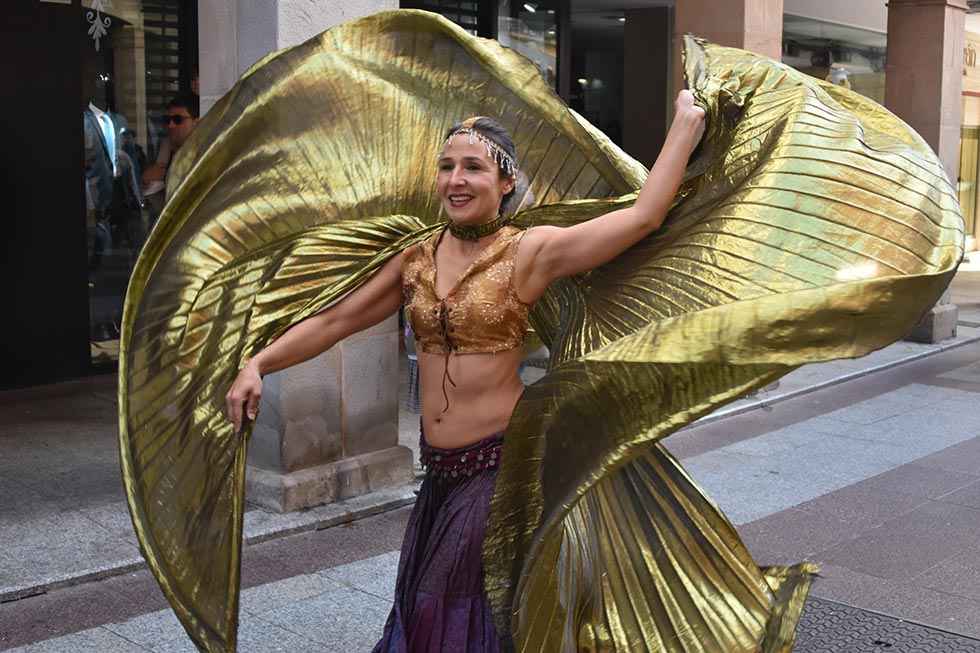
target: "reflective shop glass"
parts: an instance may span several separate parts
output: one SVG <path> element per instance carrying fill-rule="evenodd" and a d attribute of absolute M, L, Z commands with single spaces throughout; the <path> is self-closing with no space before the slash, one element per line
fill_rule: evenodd
<path fill-rule="evenodd" d="M 85 190 L 85 219 L 87 238 L 90 346 L 93 364 L 110 364 L 119 358 L 119 333 L 124 295 L 133 266 L 148 235 L 163 208 L 166 170 L 174 150 L 168 130 L 168 103 L 181 94 L 197 99 L 197 3 L 180 0 L 86 0 L 78 10 L 79 38 L 83 40 L 81 51 L 82 96 L 80 102 L 84 152 L 82 179 Z M 186 129 L 192 124 L 175 117 L 169 123 L 180 120 Z"/>
<path fill-rule="evenodd" d="M 782 62 L 812 76 L 849 88 L 884 105 L 885 83 L 885 61 L 887 34 L 788 14 L 784 14 Z"/>
<path fill-rule="evenodd" d="M 501 0 L 498 9 L 497 39 L 501 44 L 522 54 L 534 63 L 551 87 L 557 88 L 557 47 L 558 43 L 557 2 L 524 2 L 520 0 Z"/>
<path fill-rule="evenodd" d="M 958 193 L 965 224 L 968 249 L 975 249 L 980 232 L 977 216 L 978 212 L 978 185 L 980 185 L 980 167 L 978 163 L 980 144 L 980 66 L 978 66 L 978 52 L 980 52 L 980 33 L 974 33 L 968 29 L 965 34 L 964 47 L 964 68 L 962 98 L 962 120 L 958 182 Z"/>

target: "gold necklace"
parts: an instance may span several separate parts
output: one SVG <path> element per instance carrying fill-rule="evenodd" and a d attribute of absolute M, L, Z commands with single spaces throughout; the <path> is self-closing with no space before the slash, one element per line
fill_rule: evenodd
<path fill-rule="evenodd" d="M 452 221 L 448 221 L 448 228 L 453 236 L 462 240 L 475 241 L 494 233 L 511 222 L 514 216 L 506 216 L 501 214 L 492 221 L 475 225 L 464 225 L 458 224 Z"/>

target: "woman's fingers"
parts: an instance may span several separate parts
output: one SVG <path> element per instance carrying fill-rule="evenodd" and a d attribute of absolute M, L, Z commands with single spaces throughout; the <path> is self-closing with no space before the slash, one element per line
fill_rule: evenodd
<path fill-rule="evenodd" d="M 691 107 L 695 105 L 695 98 L 693 94 L 690 90 L 684 89 L 679 92 L 676 101 L 679 106 L 684 108 Z"/>
<path fill-rule="evenodd" d="M 233 424 L 236 433 L 241 432 L 245 418 L 253 421 L 257 417 L 261 393 L 261 377 L 256 375 L 253 380 L 244 370 L 239 376 L 227 394 L 225 399 L 227 419 Z"/>
<path fill-rule="evenodd" d="M 242 406 L 242 401 L 233 390 L 226 398 L 227 409 L 227 415 L 229 420 L 233 425 L 236 433 L 240 430 L 241 426 Z"/>
<path fill-rule="evenodd" d="M 260 399 L 260 394 L 252 392 L 249 396 L 246 402 L 246 413 L 249 420 L 254 421 L 257 417 Z"/>

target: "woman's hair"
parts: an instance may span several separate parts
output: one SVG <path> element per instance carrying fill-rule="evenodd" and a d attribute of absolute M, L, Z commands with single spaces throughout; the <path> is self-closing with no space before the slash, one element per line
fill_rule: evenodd
<path fill-rule="evenodd" d="M 486 117 L 481 117 L 470 124 L 458 122 L 446 132 L 444 140 L 447 140 L 457 131 L 468 127 L 478 132 L 493 142 L 516 163 L 517 159 L 516 148 L 512 138 L 506 129 L 494 119 Z M 516 195 L 519 186 L 523 189 L 527 185 L 521 181 L 526 178 L 519 171 L 513 173 L 506 169 L 503 161 L 497 161 L 499 175 L 506 177 L 513 176 L 515 181 L 514 186 L 510 192 L 503 196 L 500 209 L 501 213 L 509 212 L 511 201 Z"/>

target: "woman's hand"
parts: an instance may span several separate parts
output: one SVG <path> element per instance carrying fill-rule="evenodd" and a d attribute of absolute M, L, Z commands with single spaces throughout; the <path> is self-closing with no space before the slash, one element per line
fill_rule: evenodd
<path fill-rule="evenodd" d="M 695 97 L 690 90 L 685 89 L 680 91 L 675 101 L 675 111 L 671 131 L 678 130 L 680 136 L 685 137 L 685 141 L 689 141 L 690 145 L 689 153 L 695 149 L 703 136 L 705 129 L 705 111 L 695 103 Z"/>
<path fill-rule="evenodd" d="M 234 426 L 236 434 L 241 432 L 243 421 L 243 413 L 250 421 L 254 421 L 257 416 L 262 390 L 262 379 L 257 365 L 253 358 L 240 371 L 226 397 L 226 415 Z"/>

